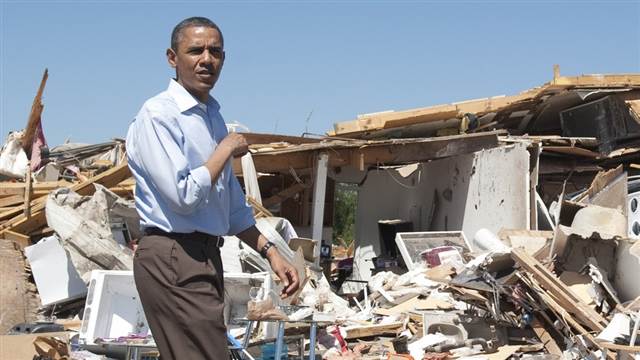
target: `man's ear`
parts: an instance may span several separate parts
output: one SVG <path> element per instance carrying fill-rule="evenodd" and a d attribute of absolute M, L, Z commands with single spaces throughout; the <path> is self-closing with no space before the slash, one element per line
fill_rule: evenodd
<path fill-rule="evenodd" d="M 167 60 L 172 68 L 176 68 L 176 55 L 175 51 L 171 48 L 168 48 L 166 51 Z"/>
<path fill-rule="evenodd" d="M 224 63 L 226 58 L 226 53 L 224 50 L 222 53 L 222 57 L 220 63 L 220 69 L 222 69 L 223 65 L 224 67 Z"/>

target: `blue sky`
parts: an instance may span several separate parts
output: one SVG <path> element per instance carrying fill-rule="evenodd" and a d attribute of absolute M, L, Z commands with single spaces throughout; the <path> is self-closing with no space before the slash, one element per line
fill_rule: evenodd
<path fill-rule="evenodd" d="M 48 66 L 50 75 L 44 97 L 43 127 L 50 147 L 70 139 L 75 142 L 97 143 L 125 136 L 127 127 L 145 99 L 165 89 L 172 74 L 164 56 L 172 27 L 186 16 L 207 16 L 219 24 L 225 36 L 226 63 L 213 95 L 221 102 L 225 120 L 241 122 L 255 132 L 275 132 L 293 135 L 327 132 L 335 122 L 354 119 L 358 114 L 389 110 L 400 110 L 503 94 L 513 94 L 551 80 L 553 63 L 560 64 L 562 75 L 640 72 L 640 3 L 636 1 L 534 1 L 523 2 L 489 1 L 408 1 L 254 2 L 66 1 L 0 1 L 0 136 L 23 128 L 44 68 Z"/>

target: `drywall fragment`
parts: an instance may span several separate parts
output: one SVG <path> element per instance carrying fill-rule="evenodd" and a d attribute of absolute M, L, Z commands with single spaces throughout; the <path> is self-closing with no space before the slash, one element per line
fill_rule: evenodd
<path fill-rule="evenodd" d="M 41 239 L 38 243 L 25 248 L 25 254 L 31 266 L 31 270 L 33 274 L 43 306 L 46 306 L 78 298 L 84 296 L 87 292 L 87 287 L 56 236 L 56 235 Z"/>

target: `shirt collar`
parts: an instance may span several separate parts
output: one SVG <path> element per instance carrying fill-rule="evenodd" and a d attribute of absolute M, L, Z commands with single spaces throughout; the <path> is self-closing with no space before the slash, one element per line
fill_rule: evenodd
<path fill-rule="evenodd" d="M 176 103 L 180 112 L 183 112 L 192 108 L 198 105 L 203 105 L 181 85 L 175 80 L 171 78 L 167 91 Z M 218 102 L 211 96 L 209 95 L 206 105 L 208 107 L 212 107 L 216 110 L 219 110 L 220 106 Z"/>

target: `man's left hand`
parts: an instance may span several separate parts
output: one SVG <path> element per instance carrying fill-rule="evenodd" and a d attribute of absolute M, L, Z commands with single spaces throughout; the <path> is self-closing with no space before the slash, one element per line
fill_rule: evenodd
<path fill-rule="evenodd" d="M 296 293 L 300 285 L 300 281 L 296 269 L 287 261 L 282 257 L 278 251 L 271 251 L 268 257 L 271 267 L 274 272 L 283 282 L 283 289 L 281 294 L 281 298 L 286 298 Z"/>

